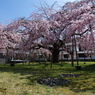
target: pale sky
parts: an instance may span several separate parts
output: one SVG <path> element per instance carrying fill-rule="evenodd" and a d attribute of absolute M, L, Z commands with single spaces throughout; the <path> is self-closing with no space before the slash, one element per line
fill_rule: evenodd
<path fill-rule="evenodd" d="M 61 6 L 65 3 L 69 1 L 70 2 L 76 1 L 74 0 L 0 0 L 0 13 L 1 11 L 0 16 L 0 23 L 6 24 L 12 20 L 23 17 L 29 17 L 32 12 L 36 10 L 35 9 L 34 5 L 38 6 L 42 3 L 45 2 L 49 5 L 51 5 L 55 2 L 57 1 L 58 5 Z"/>

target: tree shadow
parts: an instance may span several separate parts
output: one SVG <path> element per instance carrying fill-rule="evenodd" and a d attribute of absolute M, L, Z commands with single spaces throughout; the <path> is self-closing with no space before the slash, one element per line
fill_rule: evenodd
<path fill-rule="evenodd" d="M 95 64 L 93 64 L 88 66 L 82 67 L 81 71 L 83 71 L 87 74 L 88 73 L 89 74 L 95 72 Z"/>
<path fill-rule="evenodd" d="M 43 65 L 45 64 L 34 64 L 29 66 L 23 65 L 21 65 L 12 67 L 8 65 L 9 66 L 0 66 L 0 72 L 11 72 L 15 74 L 20 73 L 22 75 L 30 75 L 31 77 L 31 74 L 34 78 L 35 76 L 38 77 L 49 76 L 47 77 L 53 76 L 54 72 L 56 72 L 56 69 L 52 69 L 46 68 L 50 65 L 48 64 Z"/>
<path fill-rule="evenodd" d="M 82 72 L 82 76 L 78 78 L 77 77 L 75 82 L 74 80 L 76 79 L 72 80 L 74 79 L 71 79 L 70 84 L 65 85 L 65 86 L 71 88 L 69 89 L 76 93 L 85 92 L 90 91 L 88 92 L 94 93 L 93 95 L 95 94 L 95 84 L 94 85 L 95 81 L 95 64 L 91 64 L 93 65 L 86 66 L 81 68 L 81 70 L 77 70 L 77 71 Z M 81 74 L 81 73 L 80 72 L 80 74 Z"/>

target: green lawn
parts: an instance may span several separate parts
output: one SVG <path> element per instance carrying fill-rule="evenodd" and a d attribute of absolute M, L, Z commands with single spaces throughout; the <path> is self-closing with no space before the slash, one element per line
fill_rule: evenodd
<path fill-rule="evenodd" d="M 28 64 L 17 64 L 13 67 L 11 67 L 8 63 L 6 66 L 0 65 L 0 95 L 95 95 L 95 62 L 86 62 L 86 64 L 83 64 L 83 62 L 79 62 L 79 63 L 82 67 L 81 70 L 77 70 L 73 67 L 71 67 L 71 63 L 69 62 L 64 62 L 61 67 L 61 63 L 54 65 L 53 64 L 53 69 L 50 69 L 50 67 L 49 63 L 45 64 L 31 63 L 31 64 L 29 67 Z M 69 83 L 64 85 L 65 86 L 60 86 L 50 87 L 45 85 L 41 85 L 36 82 L 36 81 L 38 78 L 47 76 L 48 77 L 58 77 L 59 74 L 83 74 L 79 77 L 75 78 L 64 78 L 70 80 L 70 82 Z"/>

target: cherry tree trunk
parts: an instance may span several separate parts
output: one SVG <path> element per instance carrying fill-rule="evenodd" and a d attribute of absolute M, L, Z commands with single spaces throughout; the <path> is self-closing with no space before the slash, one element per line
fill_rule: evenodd
<path fill-rule="evenodd" d="M 8 48 L 6 48 L 6 60 L 4 65 L 6 65 L 8 62 Z"/>
<path fill-rule="evenodd" d="M 52 63 L 58 63 L 59 61 L 59 49 L 55 47 L 54 48 L 52 52 Z"/>
<path fill-rule="evenodd" d="M 59 55 L 58 51 L 56 51 L 52 53 L 52 62 L 54 63 L 58 63 L 59 61 Z"/>
<path fill-rule="evenodd" d="M 59 61 L 59 49 L 53 49 L 52 54 L 52 61 L 50 65 L 50 69 L 52 69 L 52 63 L 58 63 Z"/>
<path fill-rule="evenodd" d="M 74 60 L 73 53 L 71 53 L 71 64 L 73 68 L 74 66 Z"/>

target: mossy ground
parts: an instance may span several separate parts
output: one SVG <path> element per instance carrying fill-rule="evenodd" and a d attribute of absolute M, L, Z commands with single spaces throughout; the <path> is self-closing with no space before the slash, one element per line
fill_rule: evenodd
<path fill-rule="evenodd" d="M 14 65 L 16 66 L 12 67 L 8 64 L 6 66 L 0 65 L 0 95 L 95 95 L 95 62 L 86 62 L 86 64 L 83 63 L 85 62 L 79 62 L 79 64 L 83 67 L 79 70 L 77 70 L 73 67 L 71 67 L 71 63 L 69 62 L 63 62 L 62 64 L 60 63 L 53 65 L 53 67 L 54 68 L 50 69 L 50 63 L 45 64 L 41 63 L 42 64 L 35 63 L 31 63 L 30 66 L 27 64 L 16 64 Z M 59 74 L 67 74 L 65 73 L 70 74 L 81 74 L 81 76 L 76 78 L 77 77 L 71 78 L 73 77 L 65 78 L 66 79 L 70 80 L 70 82 L 69 83 L 62 86 L 48 87 L 50 86 L 42 85 L 39 84 L 35 81 L 40 77 L 58 77 Z"/>

